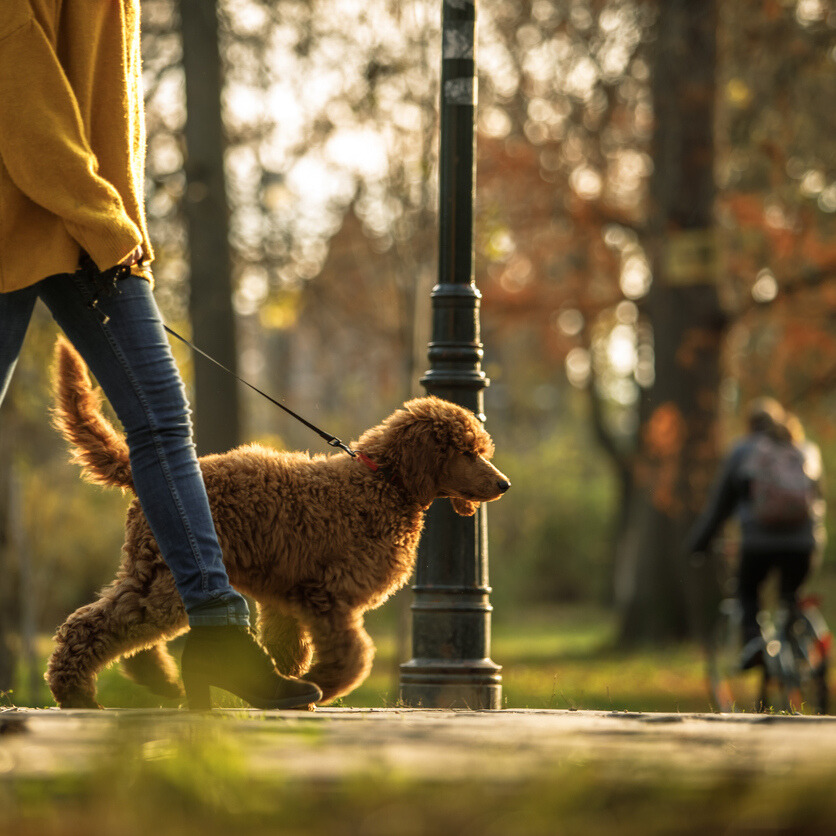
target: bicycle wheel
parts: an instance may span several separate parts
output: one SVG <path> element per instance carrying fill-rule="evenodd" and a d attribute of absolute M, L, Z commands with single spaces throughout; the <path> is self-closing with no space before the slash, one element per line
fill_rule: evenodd
<path fill-rule="evenodd" d="M 832 637 L 821 614 L 813 604 L 802 603 L 799 613 L 789 626 L 786 632 L 793 663 L 792 669 L 784 676 L 788 702 L 790 710 L 801 713 L 827 714 L 829 705 L 829 688 L 828 684 L 829 654 Z"/>
<path fill-rule="evenodd" d="M 763 699 L 763 669 L 759 667 L 750 671 L 742 672 L 740 666 L 742 647 L 741 639 L 742 635 L 741 624 L 742 616 L 740 604 L 736 599 L 724 599 L 720 605 L 717 621 L 710 637 L 707 652 L 707 667 L 709 698 L 713 710 L 722 713 L 759 710 Z"/>

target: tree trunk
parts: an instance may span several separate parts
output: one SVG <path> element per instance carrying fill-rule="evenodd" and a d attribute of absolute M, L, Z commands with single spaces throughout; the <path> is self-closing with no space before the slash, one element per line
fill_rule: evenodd
<path fill-rule="evenodd" d="M 697 617 L 704 607 L 697 597 L 703 578 L 695 578 L 682 552 L 683 539 L 703 500 L 717 461 L 716 435 L 721 345 L 726 324 L 718 300 L 716 253 L 712 213 L 715 194 L 713 174 L 713 122 L 716 51 L 716 0 L 668 0 L 660 3 L 653 71 L 655 121 L 648 248 L 653 266 L 654 284 L 641 310 L 654 330 L 655 382 L 642 403 L 638 447 L 633 465 L 631 499 L 618 557 L 615 595 L 621 618 L 620 630 L 623 643 L 663 642 L 683 638 L 701 624 Z"/>
<path fill-rule="evenodd" d="M 180 5 L 187 112 L 185 132 L 187 151 L 186 171 L 188 186 L 184 203 L 189 232 L 190 274 L 190 310 L 193 338 L 196 345 L 233 371 L 237 368 L 235 324 L 233 312 L 228 210 L 224 171 L 224 136 L 221 105 L 222 88 L 216 3 L 212 0 L 181 0 Z M 200 357 L 195 357 L 195 389 L 194 402 L 196 442 L 200 453 L 222 452 L 240 443 L 238 384 L 234 378 Z"/>

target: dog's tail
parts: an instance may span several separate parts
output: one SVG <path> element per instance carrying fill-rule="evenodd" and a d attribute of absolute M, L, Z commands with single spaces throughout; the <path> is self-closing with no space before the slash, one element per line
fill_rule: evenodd
<path fill-rule="evenodd" d="M 102 393 L 93 387 L 86 365 L 81 357 L 65 338 L 59 337 L 55 346 L 55 367 L 53 373 L 53 384 L 55 392 L 55 405 L 52 413 L 53 423 L 71 446 L 71 461 L 80 465 L 85 479 L 95 484 L 134 489 L 127 443 L 123 435 L 117 432 L 101 411 Z"/>

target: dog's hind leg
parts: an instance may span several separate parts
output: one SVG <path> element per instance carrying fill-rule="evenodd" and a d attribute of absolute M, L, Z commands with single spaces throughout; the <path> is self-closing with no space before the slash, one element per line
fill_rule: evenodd
<path fill-rule="evenodd" d="M 295 617 L 284 612 L 272 603 L 257 602 L 257 630 L 261 643 L 273 659 L 279 672 L 286 676 L 299 677 L 306 673 L 310 667 L 313 654 L 313 648 L 308 634 Z"/>
<path fill-rule="evenodd" d="M 365 680 L 371 670 L 375 650 L 373 641 L 364 628 L 362 614 L 353 610 L 340 609 L 314 616 L 309 624 L 317 660 L 303 678 L 318 685 L 323 693 L 322 703 L 326 703 L 350 692 Z"/>
<path fill-rule="evenodd" d="M 183 696 L 183 689 L 180 680 L 179 670 L 165 643 L 162 642 L 149 648 L 139 650 L 135 653 L 123 657 L 120 663 L 124 674 L 134 682 L 147 688 L 153 693 L 165 697 L 175 698 Z"/>
<path fill-rule="evenodd" d="M 63 708 L 96 708 L 96 676 L 101 669 L 124 655 L 159 644 L 161 640 L 170 638 L 187 628 L 187 619 L 168 570 L 156 573 L 153 582 L 125 576 L 104 589 L 98 601 L 77 610 L 59 628 L 55 636 L 56 647 L 49 661 L 45 677 L 58 705 Z"/>

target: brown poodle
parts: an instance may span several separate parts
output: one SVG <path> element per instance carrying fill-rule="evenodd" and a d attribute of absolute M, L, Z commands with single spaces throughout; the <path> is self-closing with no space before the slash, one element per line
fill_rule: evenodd
<path fill-rule="evenodd" d="M 200 460 L 229 577 L 234 587 L 256 600 L 258 636 L 282 674 L 309 678 L 321 688 L 325 703 L 354 690 L 370 672 L 375 647 L 363 626 L 364 612 L 378 606 L 407 582 L 413 570 L 425 511 L 436 497 L 449 497 L 458 515 L 474 515 L 480 502 L 498 499 L 511 484 L 488 460 L 494 452 L 493 443 L 471 411 L 432 396 L 409 401 L 381 424 L 365 432 L 352 448 L 363 455 L 354 459 L 346 453 L 312 456 L 249 445 Z M 188 629 L 186 613 L 139 504 L 135 499 L 128 512 L 121 565 L 116 578 L 93 603 L 76 610 L 58 630 L 45 679 L 60 707 L 97 707 L 95 681 L 100 669 L 119 658 L 127 675 L 161 695 L 182 694 L 177 669 L 165 643 Z M 73 448 L 73 458 L 93 483 L 132 489 L 132 478 L 126 441 L 101 414 L 101 394 L 93 390 L 83 359 L 61 338 L 56 345 L 56 425 Z"/>

